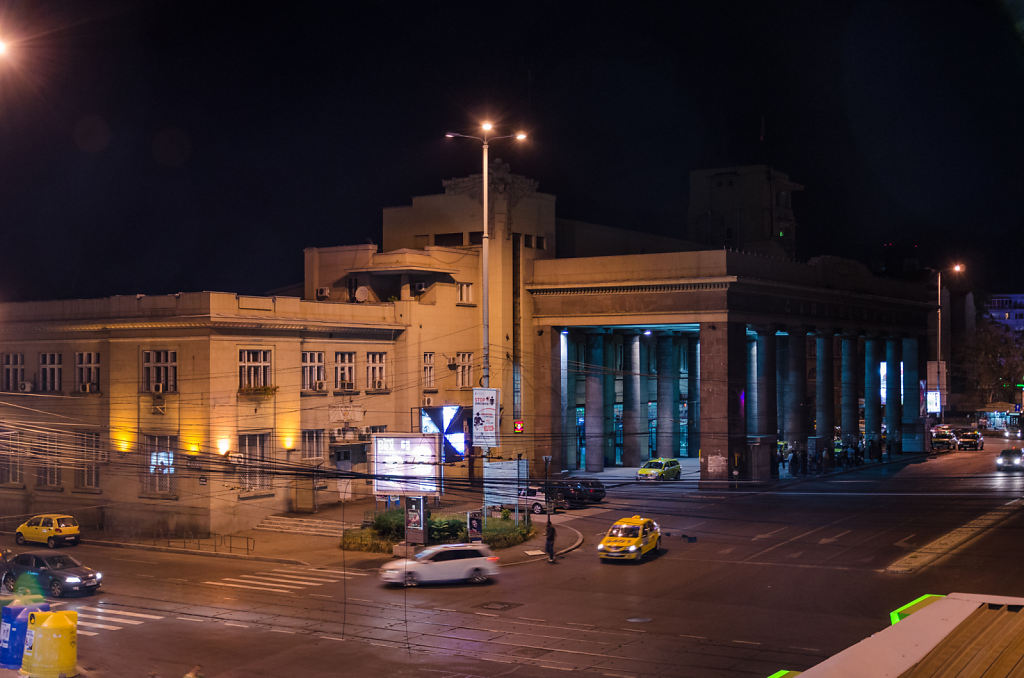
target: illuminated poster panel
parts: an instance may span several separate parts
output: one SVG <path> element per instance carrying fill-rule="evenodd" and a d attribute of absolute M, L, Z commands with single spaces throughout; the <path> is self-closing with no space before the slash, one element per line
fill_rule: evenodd
<path fill-rule="evenodd" d="M 440 444 L 438 435 L 404 434 L 374 434 L 372 439 L 373 443 L 373 486 L 375 495 L 392 496 L 436 496 L 440 493 L 439 474 L 440 470 L 439 457 Z"/>

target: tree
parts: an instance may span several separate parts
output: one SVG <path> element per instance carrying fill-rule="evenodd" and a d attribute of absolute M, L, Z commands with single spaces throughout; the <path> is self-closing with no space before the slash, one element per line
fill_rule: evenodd
<path fill-rule="evenodd" d="M 1019 332 L 1015 332 L 999 323 L 981 316 L 978 320 L 974 333 L 961 346 L 957 352 L 956 361 L 958 370 L 965 378 L 967 396 L 979 406 L 996 401 L 1015 402 L 1016 385 L 1024 378 L 1024 336 Z"/>

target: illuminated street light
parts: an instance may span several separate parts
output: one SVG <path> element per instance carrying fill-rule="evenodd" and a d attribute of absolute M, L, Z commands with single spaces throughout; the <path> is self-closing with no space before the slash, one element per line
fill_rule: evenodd
<path fill-rule="evenodd" d="M 942 295 L 941 291 L 942 279 L 942 269 L 935 269 L 937 276 L 937 336 L 936 349 L 937 353 L 936 368 L 936 385 L 939 395 L 939 411 L 940 423 L 944 423 L 944 410 L 942 400 L 944 376 L 942 357 Z M 956 264 L 949 268 L 955 273 L 959 273 L 965 270 L 964 266 L 960 264 Z"/>
<path fill-rule="evenodd" d="M 481 125 L 482 136 L 476 136 L 449 132 L 444 135 L 448 138 L 463 138 L 477 141 L 482 144 L 482 184 L 483 220 L 482 263 L 482 334 L 483 344 L 482 367 L 482 387 L 489 388 L 489 242 L 490 238 L 489 223 L 489 209 L 488 200 L 489 178 L 488 151 L 490 142 L 505 139 L 513 138 L 519 141 L 527 139 L 527 133 L 520 131 L 513 135 L 490 137 L 488 133 L 494 130 L 493 123 L 484 121 Z"/>

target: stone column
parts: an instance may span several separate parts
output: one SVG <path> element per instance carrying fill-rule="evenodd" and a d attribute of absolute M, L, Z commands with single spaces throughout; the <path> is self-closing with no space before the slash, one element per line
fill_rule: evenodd
<path fill-rule="evenodd" d="M 640 334 L 633 333 L 623 336 L 623 388 L 623 454 L 622 465 L 626 467 L 636 467 L 641 465 L 640 441 L 642 437 L 646 437 L 646 406 L 641 410 L 640 383 Z"/>
<path fill-rule="evenodd" d="M 831 329 L 819 331 L 816 340 L 816 386 L 815 390 L 816 408 L 816 420 L 815 433 L 819 440 L 819 444 L 825 446 L 822 450 L 831 448 L 834 437 L 835 417 L 833 371 L 834 364 L 833 333 Z"/>
<path fill-rule="evenodd" d="M 734 468 L 742 476 L 748 461 L 745 428 L 741 415 L 740 400 L 746 377 L 746 344 L 745 323 L 715 321 L 700 324 L 700 363 L 701 379 L 700 388 L 701 410 L 700 414 L 701 432 L 701 479 L 719 481 L 732 479 Z"/>
<path fill-rule="evenodd" d="M 887 449 L 890 453 L 894 450 L 892 442 L 901 440 L 900 427 L 901 400 L 900 341 L 897 337 L 888 337 L 886 341 L 886 393 L 885 416 Z"/>
<path fill-rule="evenodd" d="M 758 379 L 757 375 L 758 351 L 756 336 L 747 335 L 747 369 L 745 395 L 743 402 L 743 414 L 746 424 L 746 433 L 748 437 L 758 434 L 758 420 L 757 416 L 758 408 Z"/>
<path fill-rule="evenodd" d="M 652 337 L 648 335 L 640 336 L 640 371 L 640 390 L 639 405 L 641 413 L 640 422 L 642 433 L 639 446 L 641 463 L 650 458 L 649 421 L 649 408 L 652 371 L 650 367 L 652 346 Z"/>
<path fill-rule="evenodd" d="M 576 332 L 571 330 L 567 336 L 566 398 L 565 415 L 563 426 L 566 450 L 566 468 L 576 470 L 583 466 L 580 454 L 576 410 L 578 399 L 581 372 L 580 368 L 585 359 L 584 352 L 581 346 L 581 336 Z"/>
<path fill-rule="evenodd" d="M 867 336 L 865 341 L 864 419 L 865 423 L 865 445 L 870 446 L 873 441 L 880 441 L 881 434 L 880 399 L 880 340 L 873 336 Z"/>
<path fill-rule="evenodd" d="M 795 445 L 801 450 L 807 450 L 807 399 L 806 384 L 807 380 L 806 329 L 802 327 L 789 328 L 788 354 L 787 395 L 786 403 L 785 432 L 786 440 Z"/>
<path fill-rule="evenodd" d="M 920 384 L 919 341 L 917 337 L 904 337 L 902 341 L 904 405 L 902 409 L 902 452 L 923 452 L 925 439 L 922 418 L 920 414 Z"/>
<path fill-rule="evenodd" d="M 688 375 L 687 384 L 688 391 L 687 395 L 688 403 L 688 457 L 695 458 L 700 455 L 701 447 L 701 350 L 699 337 L 690 336 L 687 340 L 687 355 Z"/>
<path fill-rule="evenodd" d="M 585 367 L 585 438 L 586 442 L 585 459 L 585 470 L 590 473 L 604 471 L 604 443 L 605 439 L 604 420 L 604 334 L 595 331 L 587 334 L 587 353 Z"/>
<path fill-rule="evenodd" d="M 773 440 L 778 437 L 776 359 L 776 336 L 774 328 L 758 328 L 756 341 L 757 347 L 757 394 L 755 410 L 756 433 L 761 436 L 766 436 Z"/>
<path fill-rule="evenodd" d="M 776 421 L 777 429 L 776 433 L 780 440 L 788 440 L 785 433 L 786 411 L 786 404 L 789 396 L 788 385 L 789 372 L 788 368 L 789 362 L 789 336 L 782 336 L 777 338 L 776 347 L 777 382 L 776 387 Z"/>
<path fill-rule="evenodd" d="M 658 335 L 657 342 L 657 451 L 658 457 L 678 457 L 678 367 L 674 339 L 670 334 Z"/>
<path fill-rule="evenodd" d="M 605 435 L 603 447 L 604 463 L 606 467 L 616 465 L 615 452 L 615 426 L 614 407 L 616 400 L 616 374 L 618 367 L 616 344 L 617 337 L 612 334 L 605 334 L 604 339 L 604 369 L 603 384 L 604 388 L 603 411 L 603 428 Z"/>
<path fill-rule="evenodd" d="M 841 339 L 841 437 L 844 445 L 851 445 L 859 441 L 858 391 L 857 376 L 858 367 L 857 336 L 850 334 L 844 334 Z"/>

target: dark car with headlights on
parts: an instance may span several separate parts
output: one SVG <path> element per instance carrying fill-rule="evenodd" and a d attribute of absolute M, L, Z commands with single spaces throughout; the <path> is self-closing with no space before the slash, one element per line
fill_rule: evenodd
<path fill-rule="evenodd" d="M 1017 449 L 1003 449 L 996 458 L 996 468 L 1000 471 L 1024 471 L 1024 451 Z"/>
<path fill-rule="evenodd" d="M 17 555 L 7 561 L 7 570 L 3 576 L 2 582 L 4 590 L 11 593 L 27 590 L 31 593 L 47 593 L 54 597 L 60 597 L 69 592 L 93 592 L 101 586 L 102 574 L 84 565 L 73 556 L 48 552 L 28 552 Z"/>

